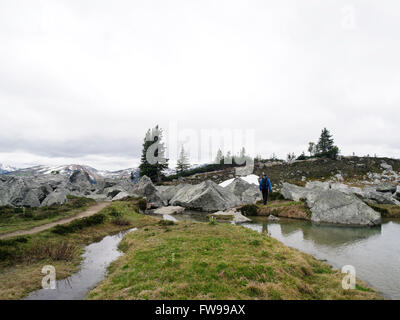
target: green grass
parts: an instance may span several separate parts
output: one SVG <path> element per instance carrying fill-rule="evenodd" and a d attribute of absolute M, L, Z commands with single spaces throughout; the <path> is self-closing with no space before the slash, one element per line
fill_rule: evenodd
<path fill-rule="evenodd" d="M 282 201 L 278 200 L 278 201 L 269 202 L 265 207 L 262 203 L 257 204 L 257 209 L 258 215 L 263 216 L 267 216 L 272 215 L 280 217 L 307 220 L 311 220 L 311 211 L 304 202 L 300 201 L 287 201 L 289 200 Z"/>
<path fill-rule="evenodd" d="M 311 256 L 288 247 L 265 234 L 261 234 L 243 227 L 222 223 L 213 224 L 193 222 L 181 222 L 168 226 L 152 225 L 127 235 L 121 243 L 120 247 L 126 254 L 109 266 L 109 276 L 97 287 L 89 293 L 88 299 L 261 299 L 377 299 L 381 298 L 375 291 L 343 290 L 341 286 L 343 275 L 323 262 L 317 260 Z M 358 280 L 361 286 L 367 288 L 365 284 Z"/>
<path fill-rule="evenodd" d="M 72 216 L 87 209 L 90 206 L 95 204 L 96 202 L 92 199 L 82 197 L 68 196 L 66 204 L 60 205 L 55 205 L 47 207 L 29 208 L 0 207 L 0 234 L 9 233 L 18 230 L 25 230 L 59 220 L 66 217 Z"/>
<path fill-rule="evenodd" d="M 66 233 L 53 232 L 58 228 L 53 228 L 33 235 L 18 237 L 0 241 L 0 299 L 20 299 L 28 293 L 41 287 L 41 280 L 43 276 L 41 272 L 42 267 L 49 264 L 55 266 L 57 273 L 57 279 L 64 278 L 77 271 L 81 258 L 81 254 L 85 246 L 93 242 L 99 241 L 107 235 L 112 234 L 135 227 L 139 228 L 158 223 L 159 219 L 137 213 L 137 204 L 131 201 L 127 202 L 120 201 L 112 203 L 97 214 L 102 216 L 101 221 L 96 218 L 88 223 L 87 218 L 75 220 Z M 122 219 L 125 223 L 116 223 L 116 219 Z"/>
<path fill-rule="evenodd" d="M 381 213 L 382 217 L 389 218 L 400 218 L 400 207 L 396 205 L 386 204 L 369 204 L 367 203 L 370 207 L 376 211 Z"/>

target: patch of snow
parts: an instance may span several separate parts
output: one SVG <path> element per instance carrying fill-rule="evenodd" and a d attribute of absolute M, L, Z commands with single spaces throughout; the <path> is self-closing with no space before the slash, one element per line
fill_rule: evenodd
<path fill-rule="evenodd" d="M 239 177 L 242 179 L 247 182 L 251 184 L 259 185 L 259 178 L 257 175 L 251 174 L 250 175 Z M 229 185 L 229 184 L 233 182 L 234 178 L 227 180 L 219 184 L 220 186 L 225 187 Z"/>
<path fill-rule="evenodd" d="M 7 165 L 1 164 L 0 162 L 0 171 L 10 172 L 18 170 L 17 169 L 17 168 Z"/>

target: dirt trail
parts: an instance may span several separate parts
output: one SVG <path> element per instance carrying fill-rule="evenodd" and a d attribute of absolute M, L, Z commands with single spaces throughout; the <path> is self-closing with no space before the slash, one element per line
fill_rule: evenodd
<path fill-rule="evenodd" d="M 93 215 L 97 213 L 110 204 L 112 202 L 102 202 L 88 208 L 88 209 L 84 211 L 67 218 L 63 218 L 63 219 L 46 224 L 35 227 L 31 229 L 25 230 L 20 230 L 0 235 L 0 239 L 4 239 L 19 236 L 32 234 L 46 230 L 51 228 L 57 225 L 66 224 L 74 220 L 86 217 Z"/>

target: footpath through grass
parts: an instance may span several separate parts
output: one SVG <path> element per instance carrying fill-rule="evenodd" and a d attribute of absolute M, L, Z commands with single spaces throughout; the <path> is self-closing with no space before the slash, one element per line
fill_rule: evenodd
<path fill-rule="evenodd" d="M 246 228 L 225 223 L 171 222 L 164 222 L 143 228 L 124 237 L 119 247 L 126 254 L 111 264 L 108 277 L 88 295 L 89 299 L 297 299 L 381 299 L 379 295 L 358 279 L 356 290 L 343 290 L 341 285 L 343 274 L 309 255 L 288 247 L 265 234 L 261 234 Z"/>
<path fill-rule="evenodd" d="M 114 202 L 97 214 L 86 218 L 76 220 L 66 225 L 56 227 L 36 234 L 4 240 L 0 240 L 0 299 L 21 299 L 30 292 L 40 288 L 43 275 L 41 271 L 44 265 L 52 265 L 56 268 L 57 280 L 67 277 L 78 270 L 84 247 L 90 243 L 99 241 L 107 235 L 112 234 L 135 227 L 139 228 L 157 223 L 158 219 L 138 213 L 137 202 L 133 200 L 128 202 Z"/>
<path fill-rule="evenodd" d="M 76 214 L 86 210 L 89 206 L 96 204 L 95 200 L 83 197 L 69 196 L 68 195 L 66 204 L 60 205 L 53 205 L 48 207 L 28 208 L 0 207 L 0 234 L 10 233 L 19 230 L 25 230 L 59 220 Z"/>

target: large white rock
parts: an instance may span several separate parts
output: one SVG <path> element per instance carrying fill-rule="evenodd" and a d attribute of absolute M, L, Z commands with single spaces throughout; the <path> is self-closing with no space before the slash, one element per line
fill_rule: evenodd
<path fill-rule="evenodd" d="M 122 191 L 120 192 L 116 195 L 116 196 L 112 198 L 112 201 L 116 201 L 121 200 L 125 198 L 130 196 L 130 194 L 126 193 L 128 192 Z"/>
<path fill-rule="evenodd" d="M 143 175 L 133 189 L 133 193 L 143 197 L 146 197 L 147 201 L 156 207 L 159 207 L 167 205 L 167 201 L 165 201 L 162 197 L 160 193 L 156 188 L 149 177 Z"/>
<path fill-rule="evenodd" d="M 154 210 L 153 213 L 155 214 L 168 215 L 175 214 L 179 214 L 184 212 L 185 208 L 178 206 L 164 206 L 166 207 L 161 207 Z"/>
<path fill-rule="evenodd" d="M 379 192 L 375 190 L 377 189 L 370 187 L 365 187 L 362 193 L 362 197 L 365 199 L 374 201 L 381 204 L 389 204 L 400 205 L 400 202 L 394 198 L 394 196 L 389 192 L 390 193 L 384 192 Z"/>
<path fill-rule="evenodd" d="M 305 188 L 310 189 L 318 188 L 319 189 L 326 190 L 330 189 L 330 183 L 328 182 L 314 181 L 310 181 L 306 183 Z"/>
<path fill-rule="evenodd" d="M 199 184 L 180 189 L 174 197 L 170 200 L 170 204 L 174 206 L 180 206 L 191 209 L 210 212 L 229 209 L 238 205 L 242 202 L 237 197 L 227 190 L 210 180 L 208 180 Z"/>
<path fill-rule="evenodd" d="M 67 195 L 65 190 L 57 190 L 47 196 L 45 200 L 42 202 L 41 206 L 50 206 L 56 204 L 64 204 L 67 200 Z"/>
<path fill-rule="evenodd" d="M 305 188 L 286 183 L 284 183 L 280 193 L 287 199 L 298 201 L 301 199 L 306 199 L 307 205 L 310 209 L 312 213 L 311 220 L 318 223 L 326 223 L 350 225 L 371 226 L 380 225 L 381 221 L 381 215 L 372 209 L 357 197 L 353 194 L 347 194 L 340 191 L 329 189 L 325 190 L 317 187 L 309 188 Z"/>
<path fill-rule="evenodd" d="M 318 223 L 326 223 L 350 225 L 372 226 L 381 225 L 381 214 L 375 211 L 354 195 L 345 194 L 339 191 L 331 190 L 322 190 L 310 197 L 307 196 L 307 204 L 312 213 L 311 220 Z"/>
<path fill-rule="evenodd" d="M 290 200 L 296 201 L 300 201 L 300 199 L 306 199 L 307 194 L 308 194 L 314 190 L 310 189 L 307 189 L 303 187 L 298 186 L 284 182 L 282 185 L 281 191 L 280 191 L 284 198 Z"/>
<path fill-rule="evenodd" d="M 242 178 L 235 178 L 232 182 L 225 187 L 225 189 L 229 191 L 235 195 L 236 197 L 240 199 L 242 204 L 253 204 L 262 199 L 262 196 L 260 191 L 258 187 L 254 184 L 248 182 Z"/>
<path fill-rule="evenodd" d="M 384 161 L 381 162 L 381 167 L 385 170 L 391 171 L 393 170 L 392 166 L 388 164 Z"/>
<path fill-rule="evenodd" d="M 245 191 L 250 188 L 251 184 L 240 178 L 235 178 L 230 184 L 225 187 L 225 189 L 232 193 L 237 197 L 240 199 Z"/>
<path fill-rule="evenodd" d="M 243 191 L 241 199 L 242 204 L 255 204 L 257 201 L 262 200 L 262 196 L 261 192 L 257 186 L 251 185 L 250 186 L 244 193 Z"/>
<path fill-rule="evenodd" d="M 193 185 L 188 184 L 184 184 L 182 183 L 177 185 L 171 186 L 157 186 L 156 189 L 160 192 L 161 196 L 167 203 L 177 194 L 179 190 L 183 189 L 187 189 L 191 187 Z"/>
<path fill-rule="evenodd" d="M 230 210 L 224 211 L 219 211 L 212 214 L 214 216 L 233 216 L 233 218 L 232 222 L 236 224 L 241 223 L 248 222 L 252 220 L 233 209 Z"/>

